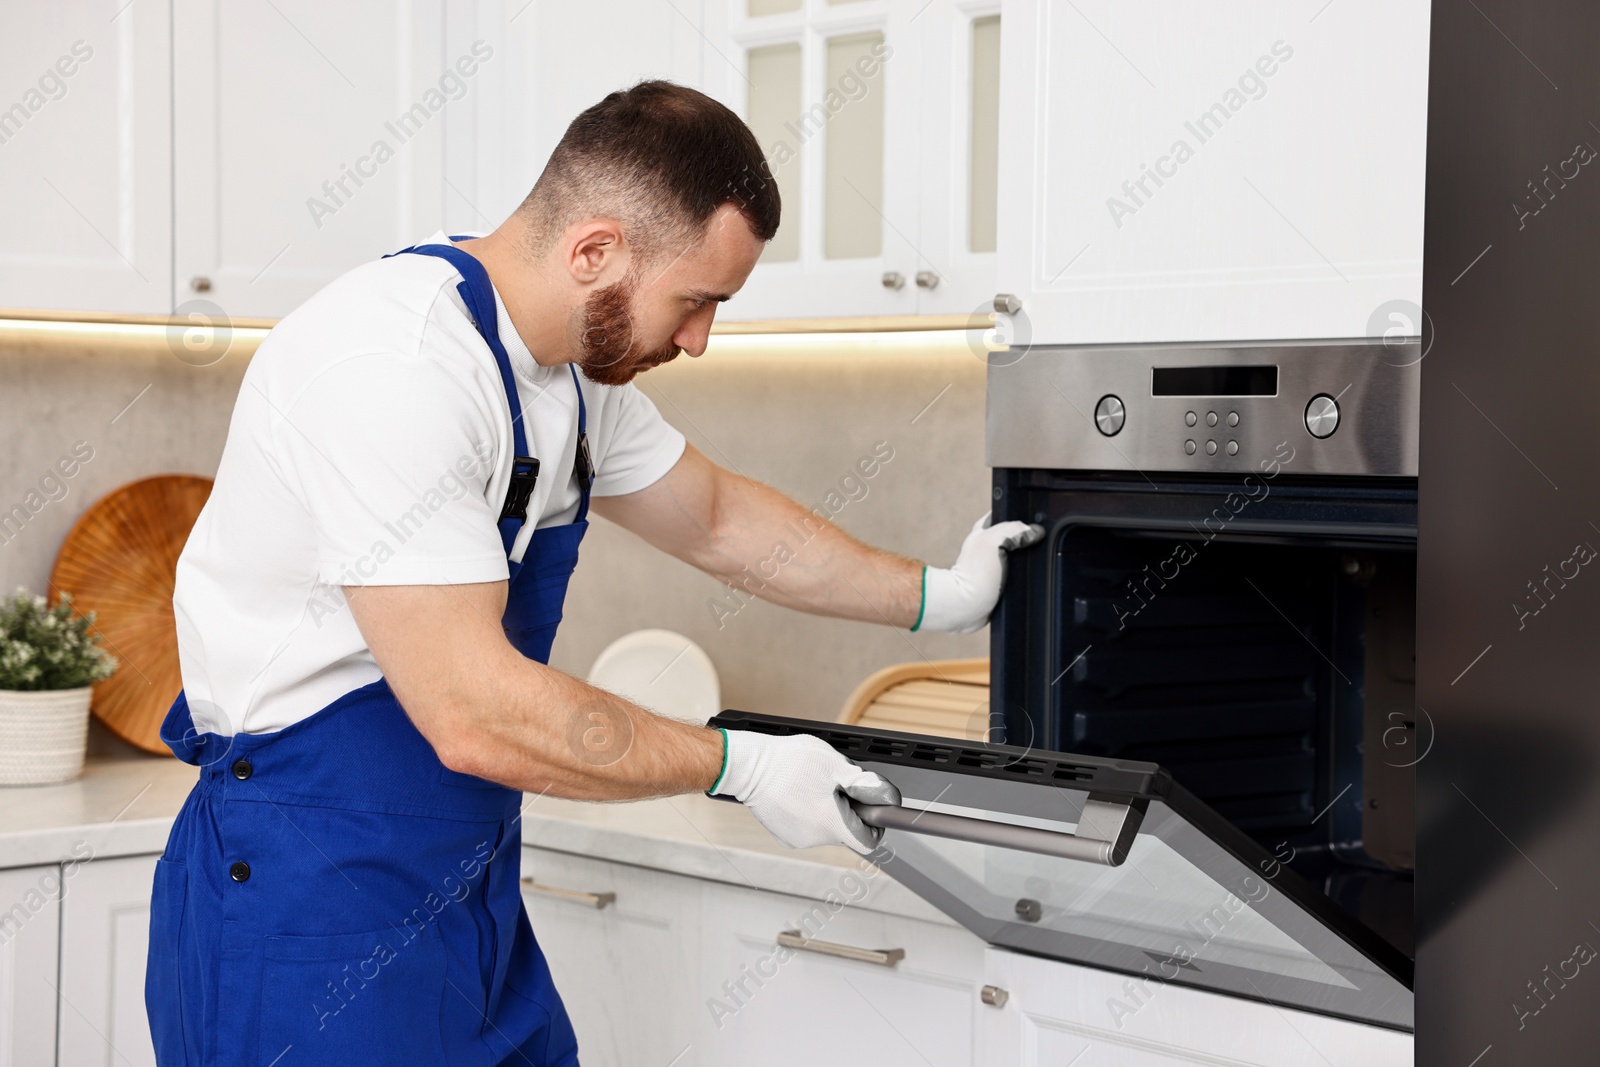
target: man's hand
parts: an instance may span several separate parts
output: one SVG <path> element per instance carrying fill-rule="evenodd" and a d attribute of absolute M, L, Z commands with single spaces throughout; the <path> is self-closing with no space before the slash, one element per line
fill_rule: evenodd
<path fill-rule="evenodd" d="M 952 568 L 927 568 L 924 577 L 923 613 L 914 629 L 969 633 L 982 629 L 997 603 L 1004 581 L 1006 552 L 1037 543 L 1044 535 L 1044 527 L 1015 521 L 989 526 L 990 513 L 986 513 L 972 527 Z"/>
<path fill-rule="evenodd" d="M 726 770 L 711 792 L 738 798 L 779 841 L 793 849 L 841 843 L 864 855 L 874 850 L 884 831 L 865 825 L 848 804 L 849 799 L 875 804 L 900 804 L 899 790 L 878 774 L 862 770 L 821 739 L 810 735 L 774 736 L 748 731 L 728 730 Z"/>

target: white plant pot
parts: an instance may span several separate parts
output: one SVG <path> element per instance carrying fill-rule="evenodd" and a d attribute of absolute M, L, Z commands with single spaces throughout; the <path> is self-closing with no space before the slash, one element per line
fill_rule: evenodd
<path fill-rule="evenodd" d="M 0 690 L 0 786 L 35 785 L 68 781 L 79 775 L 83 769 L 92 686 L 73 689 L 34 691 Z"/>

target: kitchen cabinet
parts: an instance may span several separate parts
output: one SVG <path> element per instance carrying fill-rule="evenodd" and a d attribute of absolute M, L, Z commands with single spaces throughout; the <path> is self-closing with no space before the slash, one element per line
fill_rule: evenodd
<path fill-rule="evenodd" d="M 51 865 L 0 871 L 0 905 L 6 909 L 0 916 L 0 1067 L 26 1067 L 55 1063 L 59 919 L 60 913 L 60 867 Z"/>
<path fill-rule="evenodd" d="M 704 1015 L 697 981 L 701 882 L 692 878 L 541 849 L 523 849 L 523 895 L 535 935 L 544 952 L 579 1039 L 584 1065 L 672 1064 L 695 1040 L 697 1025 Z"/>
<path fill-rule="evenodd" d="M 746 285 L 720 316 L 730 320 L 970 312 L 980 304 L 987 312 L 993 289 L 999 74 L 998 4 L 935 0 L 921 5 L 875 0 L 833 4 L 817 0 L 721 0 L 706 6 L 707 34 L 720 61 L 705 64 L 706 88 L 747 119 L 778 178 L 784 203 L 783 223 Z"/>
<path fill-rule="evenodd" d="M 98 859 L 78 866 L 60 904 L 60 1016 L 59 1063 L 82 1067 L 93 1065 L 136 1067 L 155 1063 L 144 999 L 151 896 L 157 856 L 150 855 Z"/>
<path fill-rule="evenodd" d="M 446 223 L 445 130 L 477 108 L 496 62 L 505 62 L 492 40 L 474 38 L 471 20 L 446 18 L 441 0 L 423 0 L 397 8 L 386 0 L 333 4 L 291 0 L 262 5 L 205 0 L 174 0 L 174 138 L 181 165 L 174 174 L 176 303 L 231 317 L 281 317 L 341 273 L 412 243 Z M 458 199 L 448 217 L 463 219 L 470 209 Z"/>
<path fill-rule="evenodd" d="M 871 1063 L 888 1067 L 931 1067 L 999 1061 L 980 1056 L 976 1044 L 976 1019 L 981 1007 L 975 976 L 981 968 L 981 943 L 958 928 L 856 908 L 833 909 L 826 902 L 716 883 L 705 884 L 699 1017 L 708 1025 L 704 1063 L 808 1066 L 820 1063 Z M 843 869 L 834 901 L 858 900 L 866 881 L 861 872 Z M 787 931 L 798 932 L 810 947 L 793 949 L 777 941 Z"/>
<path fill-rule="evenodd" d="M 610 93 L 647 78 L 664 78 L 696 88 L 703 87 L 703 64 L 724 62 L 709 48 L 700 26 L 700 4 L 641 2 L 637 0 L 590 0 L 578 5 L 565 0 L 515 0 L 481 32 L 504 50 L 504 59 L 485 73 L 499 80 L 499 88 L 484 96 L 483 125 L 472 149 L 480 162 L 473 174 L 451 179 L 485 214 L 468 214 L 467 221 L 481 229 L 490 229 L 521 204 L 571 120 Z M 465 152 L 455 152 L 451 162 L 458 166 L 468 161 Z"/>
<path fill-rule="evenodd" d="M 988 1063 L 1067 1064 L 1079 1062 L 1126 1067 L 1189 1067 L 1194 1064 L 1272 1064 L 1276 1067 L 1412 1067 L 1414 1038 L 1408 1034 L 1234 997 L 1225 997 L 1154 981 L 988 948 L 983 962 L 983 981 L 991 990 L 1004 991 L 1002 1002 L 981 1014 Z"/>
<path fill-rule="evenodd" d="M 166 312 L 171 290 L 171 164 L 169 1 L 147 0 L 130 6 L 125 0 L 88 0 L 78 4 L 8 4 L 0 47 L 0 68 L 8 73 L 0 100 L 0 197 L 7 206 L 0 236 L 0 307 L 131 313 Z"/>
<path fill-rule="evenodd" d="M 1197 7 L 1170 0 L 1135 7 L 1099 0 L 1063 5 L 1040 0 L 1007 0 L 1002 31 L 1001 99 L 997 290 L 1020 298 L 1020 311 L 1006 323 L 1019 341 L 1043 344 L 1360 337 L 1404 321 L 1407 334 L 1420 333 L 1425 121 L 1429 25 L 1427 0 L 1259 5 L 1237 0 Z"/>

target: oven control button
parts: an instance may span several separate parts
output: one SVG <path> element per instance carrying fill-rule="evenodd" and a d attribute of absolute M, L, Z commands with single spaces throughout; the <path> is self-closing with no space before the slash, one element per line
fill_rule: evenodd
<path fill-rule="evenodd" d="M 1125 408 L 1122 401 L 1115 395 L 1109 394 L 1101 398 L 1095 410 L 1095 422 L 1100 432 L 1106 436 L 1115 436 L 1123 427 L 1125 420 Z"/>
<path fill-rule="evenodd" d="M 1191 439 L 1184 442 L 1184 451 L 1189 455 L 1195 454 L 1196 450 L 1196 442 Z"/>
<path fill-rule="evenodd" d="M 1197 421 L 1197 414 L 1193 411 L 1188 411 L 1185 415 L 1185 422 L 1187 426 L 1192 427 L 1196 425 Z"/>
<path fill-rule="evenodd" d="M 1213 411 L 1206 414 L 1206 424 L 1210 427 L 1215 427 L 1218 422 L 1218 415 Z"/>
<path fill-rule="evenodd" d="M 1313 437 L 1324 439 L 1332 435 L 1338 427 L 1340 416 L 1339 408 L 1334 398 L 1325 394 L 1320 394 L 1312 398 L 1307 406 L 1304 417 L 1307 430 Z"/>
<path fill-rule="evenodd" d="M 1217 445 L 1215 440 L 1207 440 L 1205 447 L 1206 453 L 1209 455 L 1215 455 L 1217 451 Z"/>
<path fill-rule="evenodd" d="M 1237 412 L 1230 412 L 1226 418 L 1226 424 L 1230 427 L 1236 427 L 1239 423 L 1239 416 Z"/>
<path fill-rule="evenodd" d="M 1237 455 L 1239 448 L 1237 440 L 1229 440 L 1226 446 L 1226 453 L 1230 456 Z"/>

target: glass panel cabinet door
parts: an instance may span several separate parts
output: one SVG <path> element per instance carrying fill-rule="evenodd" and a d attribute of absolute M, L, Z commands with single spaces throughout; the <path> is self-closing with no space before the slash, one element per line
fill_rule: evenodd
<path fill-rule="evenodd" d="M 919 66 L 914 6 L 885 0 L 727 0 L 726 25 L 708 22 L 708 40 L 727 60 L 725 101 L 749 122 L 778 181 L 783 207 L 781 227 L 743 290 L 718 314 L 721 319 L 826 318 L 910 314 L 918 310 L 916 234 L 918 223 Z"/>

